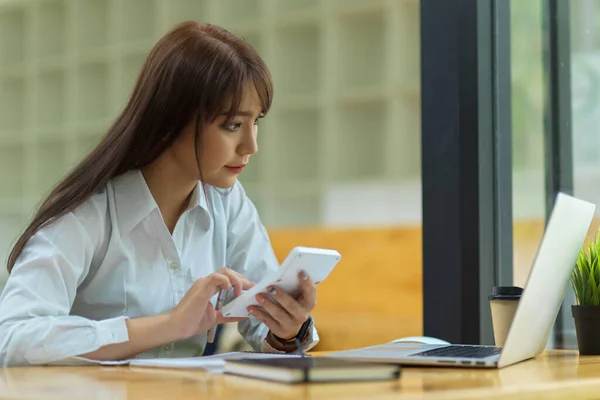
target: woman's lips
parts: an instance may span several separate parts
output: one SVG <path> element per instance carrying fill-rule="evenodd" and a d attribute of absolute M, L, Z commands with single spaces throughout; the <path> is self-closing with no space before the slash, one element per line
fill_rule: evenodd
<path fill-rule="evenodd" d="M 241 164 L 243 165 L 231 166 L 225 166 L 227 169 L 236 174 L 238 174 L 242 172 L 244 168 L 247 164 Z"/>

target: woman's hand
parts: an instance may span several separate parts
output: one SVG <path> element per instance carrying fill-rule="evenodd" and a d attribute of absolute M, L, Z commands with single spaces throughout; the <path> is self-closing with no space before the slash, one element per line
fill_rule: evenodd
<path fill-rule="evenodd" d="M 168 313 L 173 323 L 174 328 L 178 331 L 178 339 L 186 339 L 190 337 L 204 332 L 213 327 L 214 325 L 243 320 L 244 318 L 224 318 L 221 313 L 215 310 L 209 300 L 222 288 L 228 291 L 233 285 L 235 297 L 242 295 L 242 290 L 247 290 L 255 285 L 233 270 L 227 268 L 223 268 L 204 278 L 199 279 L 195 282 L 175 308 Z"/>
<path fill-rule="evenodd" d="M 311 279 L 305 272 L 301 272 L 299 276 L 301 291 L 300 295 L 296 299 L 276 287 L 272 287 L 268 288 L 268 295 L 265 293 L 261 293 L 256 296 L 260 306 L 250 306 L 248 309 L 249 313 L 267 326 L 272 334 L 282 339 L 287 340 L 294 338 L 298 333 L 303 324 L 308 318 L 316 303 L 316 286 Z"/>

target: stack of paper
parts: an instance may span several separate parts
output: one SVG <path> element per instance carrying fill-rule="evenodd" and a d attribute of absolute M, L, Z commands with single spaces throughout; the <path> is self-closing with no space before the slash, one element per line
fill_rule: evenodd
<path fill-rule="evenodd" d="M 74 362 L 65 362 L 60 364 L 96 365 L 113 366 L 119 366 L 128 365 L 138 367 L 171 368 L 184 369 L 201 369 L 215 373 L 223 373 L 225 362 L 227 360 L 246 358 L 265 358 L 288 357 L 302 357 L 298 354 L 265 353 L 255 352 L 230 352 L 210 356 L 182 358 L 164 358 L 132 359 L 116 361 L 100 361 L 79 357 L 73 357 Z"/>

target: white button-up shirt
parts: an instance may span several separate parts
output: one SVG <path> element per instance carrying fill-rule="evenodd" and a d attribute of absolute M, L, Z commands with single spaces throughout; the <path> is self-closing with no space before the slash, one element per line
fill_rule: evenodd
<path fill-rule="evenodd" d="M 237 182 L 228 195 L 207 186 L 208 200 L 200 184 L 196 186 L 187 208 L 178 221 L 171 236 L 140 170 L 133 170 L 115 178 L 79 207 L 44 227 L 32 236 L 13 268 L 0 299 L 0 366 L 75 362 L 71 357 L 90 352 L 104 346 L 129 340 L 125 319 L 158 315 L 173 309 L 196 280 L 204 277 L 227 265 L 255 283 L 279 266 L 265 229 L 252 202 L 247 198 L 241 184 Z M 208 336 L 204 333 L 185 340 L 165 344 L 137 356 L 142 358 L 202 356 Z M 275 351 L 265 340 L 269 328 L 251 317 L 238 323 L 239 331 L 256 351 Z M 308 350 L 318 342 L 318 335 L 312 322 L 302 346 Z"/>

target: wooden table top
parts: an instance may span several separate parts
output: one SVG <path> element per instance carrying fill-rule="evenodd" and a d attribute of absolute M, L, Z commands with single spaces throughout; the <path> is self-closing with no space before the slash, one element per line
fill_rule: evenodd
<path fill-rule="evenodd" d="M 145 368 L 135 367 L 21 367 L 0 369 L 0 398 L 39 399 L 166 399 L 170 400 L 187 399 L 348 399 L 356 398 L 373 399 L 401 398 L 406 399 L 510 398 L 519 399 L 547 398 L 570 399 L 597 398 L 600 391 L 600 356 L 579 357 L 578 353 L 573 351 L 548 351 L 537 358 L 498 370 L 404 367 L 402 375 L 397 381 L 370 383 L 338 383 L 289 385 L 226 375 L 210 374 L 200 371 Z"/>

